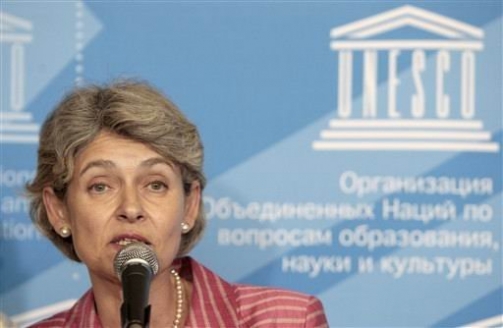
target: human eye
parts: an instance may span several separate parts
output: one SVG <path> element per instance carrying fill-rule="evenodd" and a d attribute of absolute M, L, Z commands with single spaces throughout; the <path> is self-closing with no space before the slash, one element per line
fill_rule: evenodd
<path fill-rule="evenodd" d="M 104 193 L 110 189 L 110 187 L 106 184 L 102 182 L 92 183 L 88 188 L 88 191 L 92 192 L 90 193 L 100 194 Z"/>
<path fill-rule="evenodd" d="M 158 180 L 156 180 L 148 183 L 148 188 L 153 191 L 157 192 L 161 192 L 167 190 L 168 187 L 166 183 L 162 181 Z"/>

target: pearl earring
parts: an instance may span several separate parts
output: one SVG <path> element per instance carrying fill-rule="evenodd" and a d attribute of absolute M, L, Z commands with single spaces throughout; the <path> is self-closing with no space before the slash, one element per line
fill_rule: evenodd
<path fill-rule="evenodd" d="M 181 225 L 182 233 L 184 234 L 189 232 L 191 228 L 189 224 L 185 222 L 182 222 Z"/>
<path fill-rule="evenodd" d="M 71 230 L 68 226 L 64 226 L 60 229 L 60 233 L 61 237 L 66 238 L 70 236 L 71 234 Z"/>

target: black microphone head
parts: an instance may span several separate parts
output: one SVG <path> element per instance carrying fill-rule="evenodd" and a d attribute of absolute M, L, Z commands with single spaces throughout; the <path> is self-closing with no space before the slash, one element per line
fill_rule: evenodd
<path fill-rule="evenodd" d="M 152 271 L 152 275 L 155 275 L 158 271 L 158 261 L 155 253 L 152 248 L 143 243 L 137 242 L 136 243 L 132 243 L 126 246 L 117 253 L 114 259 L 114 268 L 115 272 L 120 280 L 123 271 L 129 264 L 136 263 L 140 263 L 147 267 Z"/>

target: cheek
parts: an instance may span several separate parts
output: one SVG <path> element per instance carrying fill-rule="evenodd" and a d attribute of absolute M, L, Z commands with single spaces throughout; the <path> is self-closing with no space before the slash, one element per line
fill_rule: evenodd
<path fill-rule="evenodd" d="M 100 259 L 103 255 L 102 249 L 108 244 L 106 232 L 108 231 L 105 221 L 102 217 L 103 214 L 99 212 L 96 208 L 92 208 L 84 208 L 74 209 L 70 216 L 71 216 L 71 222 L 73 238 L 73 243 L 75 251 L 79 258 L 87 265 L 91 265 Z"/>
<path fill-rule="evenodd" d="M 179 197 L 170 197 L 170 198 L 151 201 L 146 201 L 144 204 L 144 209 L 146 212 L 148 217 L 152 218 L 156 223 L 165 227 L 165 229 L 172 230 L 175 225 L 179 225 L 183 222 L 185 213 L 184 205 L 184 201 Z"/>
<path fill-rule="evenodd" d="M 93 223 L 95 224 L 99 223 L 102 218 L 109 216 L 114 207 L 113 199 L 94 199 L 87 194 L 82 186 L 74 186 L 70 188 L 67 197 L 68 201 L 67 206 L 70 218 L 76 225 L 84 225 Z"/>
<path fill-rule="evenodd" d="M 178 239 L 181 235 L 181 225 L 183 218 L 182 213 L 177 213 L 169 218 L 165 218 L 165 221 L 157 225 L 157 232 L 160 238 L 166 240 Z"/>
<path fill-rule="evenodd" d="M 170 245 L 170 247 L 178 246 L 179 242 L 180 242 L 182 233 L 181 229 L 181 225 L 184 220 L 184 214 L 183 207 L 174 206 L 172 207 L 165 207 L 163 211 L 158 211 L 156 218 L 153 222 L 154 228 L 154 232 L 159 243 L 161 244 L 165 243 Z"/>
<path fill-rule="evenodd" d="M 179 251 L 182 235 L 181 230 L 176 227 L 171 227 L 168 229 L 163 234 L 159 234 L 157 243 L 154 244 L 155 251 L 162 267 L 167 267 L 171 266 L 172 262 L 176 257 Z"/>
<path fill-rule="evenodd" d="M 109 209 L 101 207 L 96 204 L 89 204 L 81 202 L 75 202 L 69 206 L 68 214 L 68 218 L 75 237 L 75 242 L 90 243 L 105 231 L 106 217 L 110 216 Z"/>

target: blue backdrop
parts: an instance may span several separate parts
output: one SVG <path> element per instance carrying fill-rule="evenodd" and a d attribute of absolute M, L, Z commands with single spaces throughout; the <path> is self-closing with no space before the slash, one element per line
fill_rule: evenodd
<path fill-rule="evenodd" d="M 33 177 L 40 124 L 59 98 L 75 84 L 106 82 L 118 78 L 144 78 L 165 92 L 199 126 L 206 149 L 205 171 L 209 181 L 204 200 L 209 222 L 207 233 L 192 255 L 230 281 L 284 287 L 316 295 L 323 301 L 331 327 L 408 326 L 503 326 L 501 243 L 502 219 L 502 1 L 153 1 L 119 2 L 95 1 L 25 2 L 9 0 L 0 2 L 1 66 L 0 184 L 1 188 L 0 271 L 0 310 L 21 326 L 70 306 L 90 286 L 84 266 L 65 260 L 31 225 L 22 186 Z"/>

